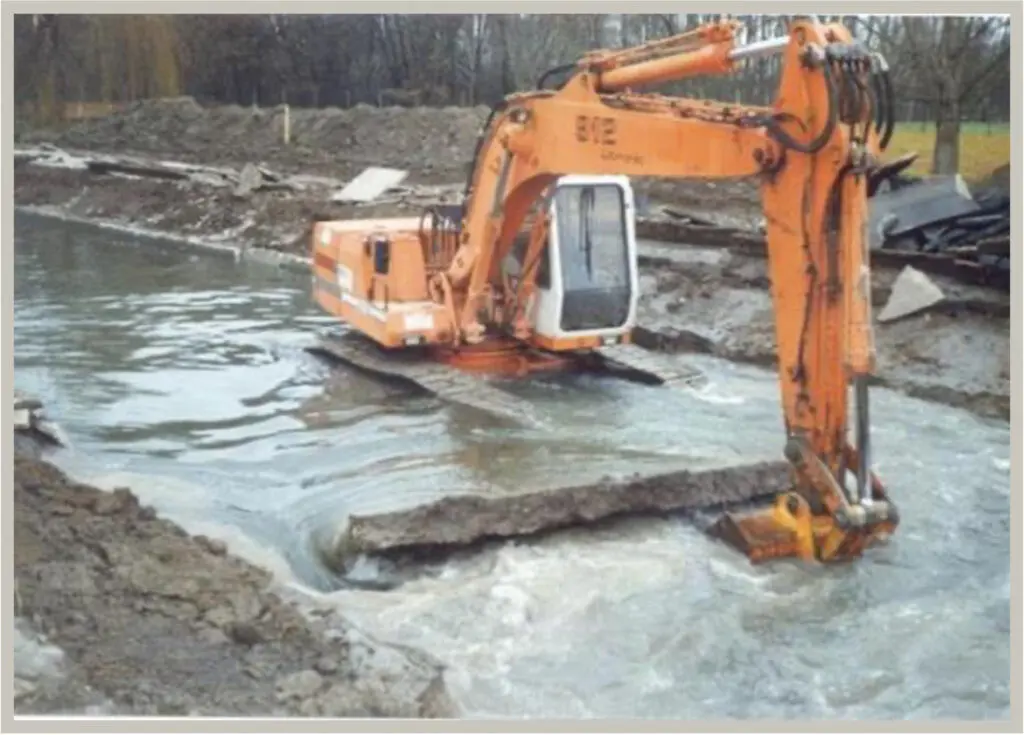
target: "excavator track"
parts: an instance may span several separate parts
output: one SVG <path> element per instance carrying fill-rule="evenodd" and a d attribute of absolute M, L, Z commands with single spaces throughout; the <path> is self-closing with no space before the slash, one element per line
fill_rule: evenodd
<path fill-rule="evenodd" d="M 406 351 L 387 352 L 356 332 L 322 334 L 317 344 L 308 348 L 309 352 L 374 375 L 414 385 L 442 399 L 523 424 L 539 426 L 541 421 L 526 404 L 499 388 L 486 376 L 457 370 L 446 364 L 435 362 L 429 356 Z M 679 365 L 664 356 L 631 344 L 595 349 L 595 355 L 599 359 L 598 372 L 633 382 L 676 388 L 696 387 L 704 382 L 703 372 Z"/>
<path fill-rule="evenodd" d="M 317 345 L 307 348 L 312 353 L 380 377 L 393 379 L 417 386 L 443 400 L 468 407 L 523 424 L 537 426 L 542 423 L 526 404 L 496 387 L 485 377 L 453 369 L 449 366 L 435 362 L 425 355 L 400 351 L 390 353 L 356 333 L 322 334 Z"/>
<path fill-rule="evenodd" d="M 706 383 L 706 377 L 700 370 L 682 365 L 670 359 L 664 354 L 650 351 L 634 344 L 621 344 L 597 349 L 596 353 L 610 368 L 626 368 L 624 377 L 633 381 L 676 388 L 689 388 L 701 386 Z"/>

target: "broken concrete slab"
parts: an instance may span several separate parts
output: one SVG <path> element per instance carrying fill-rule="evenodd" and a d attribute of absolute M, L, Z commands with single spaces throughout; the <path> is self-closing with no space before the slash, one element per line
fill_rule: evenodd
<path fill-rule="evenodd" d="M 368 167 L 353 179 L 340 191 L 332 197 L 332 201 L 342 203 L 368 202 L 375 199 L 387 191 L 399 185 L 408 175 L 408 171 L 396 169 L 379 167 Z"/>
<path fill-rule="evenodd" d="M 943 291 L 930 279 L 926 275 L 910 266 L 906 266 L 894 282 L 890 296 L 884 308 L 877 318 L 878 322 L 887 323 L 923 311 L 943 301 L 945 297 Z"/>
<path fill-rule="evenodd" d="M 488 497 L 473 495 L 451 496 L 411 508 L 370 515 L 352 515 L 328 549 L 322 549 L 325 562 L 342 571 L 361 555 L 461 547 L 492 539 L 526 536 L 623 516 L 715 509 L 772 497 L 791 488 L 790 465 L 784 462 L 765 461 L 746 465 L 678 471 L 659 475 L 540 490 L 527 493 Z"/>

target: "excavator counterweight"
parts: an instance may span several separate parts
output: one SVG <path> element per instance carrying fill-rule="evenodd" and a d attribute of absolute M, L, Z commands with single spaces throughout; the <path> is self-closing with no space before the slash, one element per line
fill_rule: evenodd
<path fill-rule="evenodd" d="M 885 59 L 862 48 L 844 26 L 802 19 L 792 22 L 786 36 L 743 46 L 737 40 L 741 26 L 736 20 L 712 24 L 635 48 L 597 51 L 544 76 L 537 89 L 508 96 L 494 107 L 478 142 L 461 204 L 432 207 L 420 218 L 318 222 L 313 232 L 314 296 L 320 306 L 348 326 L 349 333 L 324 349 L 340 360 L 411 380 L 450 399 L 473 403 L 468 395 L 489 390 L 487 376 L 523 377 L 545 371 L 598 371 L 655 384 L 694 382 L 696 375 L 679 375 L 631 343 L 640 295 L 632 178 L 758 177 L 765 220 L 785 439 L 784 454 L 792 467 L 793 488 L 762 510 L 724 515 L 713 530 L 754 562 L 787 556 L 824 562 L 851 559 L 895 532 L 899 515 L 871 467 L 867 382 L 875 367 L 866 233 L 868 177 L 892 135 L 895 108 Z M 647 85 L 733 71 L 746 60 L 767 55 L 781 56 L 781 77 L 774 105 L 758 107 L 640 92 Z M 853 442 L 848 394 L 852 385 L 855 397 Z M 550 89 L 544 82 L 559 72 L 566 78 Z"/>

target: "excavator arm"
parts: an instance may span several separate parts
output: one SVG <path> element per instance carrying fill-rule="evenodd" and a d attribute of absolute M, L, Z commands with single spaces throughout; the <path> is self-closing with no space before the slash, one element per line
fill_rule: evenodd
<path fill-rule="evenodd" d="M 756 560 L 786 555 L 828 561 L 856 557 L 867 545 L 892 532 L 899 520 L 881 482 L 871 471 L 867 383 L 875 366 L 866 229 L 868 173 L 892 132 L 892 102 L 885 61 L 861 49 L 843 26 L 803 19 L 792 23 L 787 37 L 746 46 L 737 43 L 738 22 L 718 23 L 635 49 L 592 53 L 578 62 L 567 81 L 555 90 L 542 89 L 505 98 L 482 135 L 468 187 L 458 248 L 448 268 L 434 275 L 434 292 L 461 295 L 452 305 L 459 338 L 470 345 L 482 341 L 512 297 L 503 286 L 499 267 L 535 202 L 563 174 L 618 174 L 633 177 L 693 178 L 760 177 L 776 332 L 778 367 L 786 435 L 785 455 L 794 468 L 795 491 L 779 498 L 769 511 L 747 516 L 726 516 L 718 531 Z M 781 79 L 773 107 L 755 107 L 641 93 L 638 86 L 731 72 L 745 59 L 764 54 L 782 54 Z M 850 386 L 855 397 L 855 445 L 849 441 Z M 535 222 L 529 252 L 535 252 L 545 227 Z"/>

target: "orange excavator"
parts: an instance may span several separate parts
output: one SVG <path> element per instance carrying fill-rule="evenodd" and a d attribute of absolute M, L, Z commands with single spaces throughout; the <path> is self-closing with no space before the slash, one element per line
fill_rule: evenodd
<path fill-rule="evenodd" d="M 717 22 L 635 48 L 591 52 L 572 65 L 551 71 L 568 76 L 562 84 L 508 96 L 494 108 L 479 140 L 462 205 L 437 205 L 419 218 L 317 222 L 312 235 L 315 302 L 349 327 L 343 336 L 325 338 L 321 350 L 357 367 L 410 380 L 434 392 L 469 401 L 490 389 L 474 375 L 520 376 L 548 370 L 618 370 L 649 382 L 672 382 L 654 370 L 646 370 L 631 339 L 639 290 L 631 177 L 702 178 L 758 176 L 764 213 L 786 440 L 784 454 L 793 469 L 793 487 L 765 508 L 722 516 L 716 533 L 756 562 L 785 556 L 824 562 L 854 559 L 896 530 L 898 513 L 871 466 L 867 384 L 875 362 L 866 231 L 869 177 L 891 136 L 894 122 L 892 90 L 884 58 L 861 47 L 844 26 L 802 17 L 792 22 L 785 37 L 743 45 L 738 21 Z M 781 78 L 774 106 L 754 107 L 638 91 L 643 85 L 733 72 L 745 59 L 781 54 Z M 856 411 L 851 441 L 849 401 L 851 383 Z"/>

